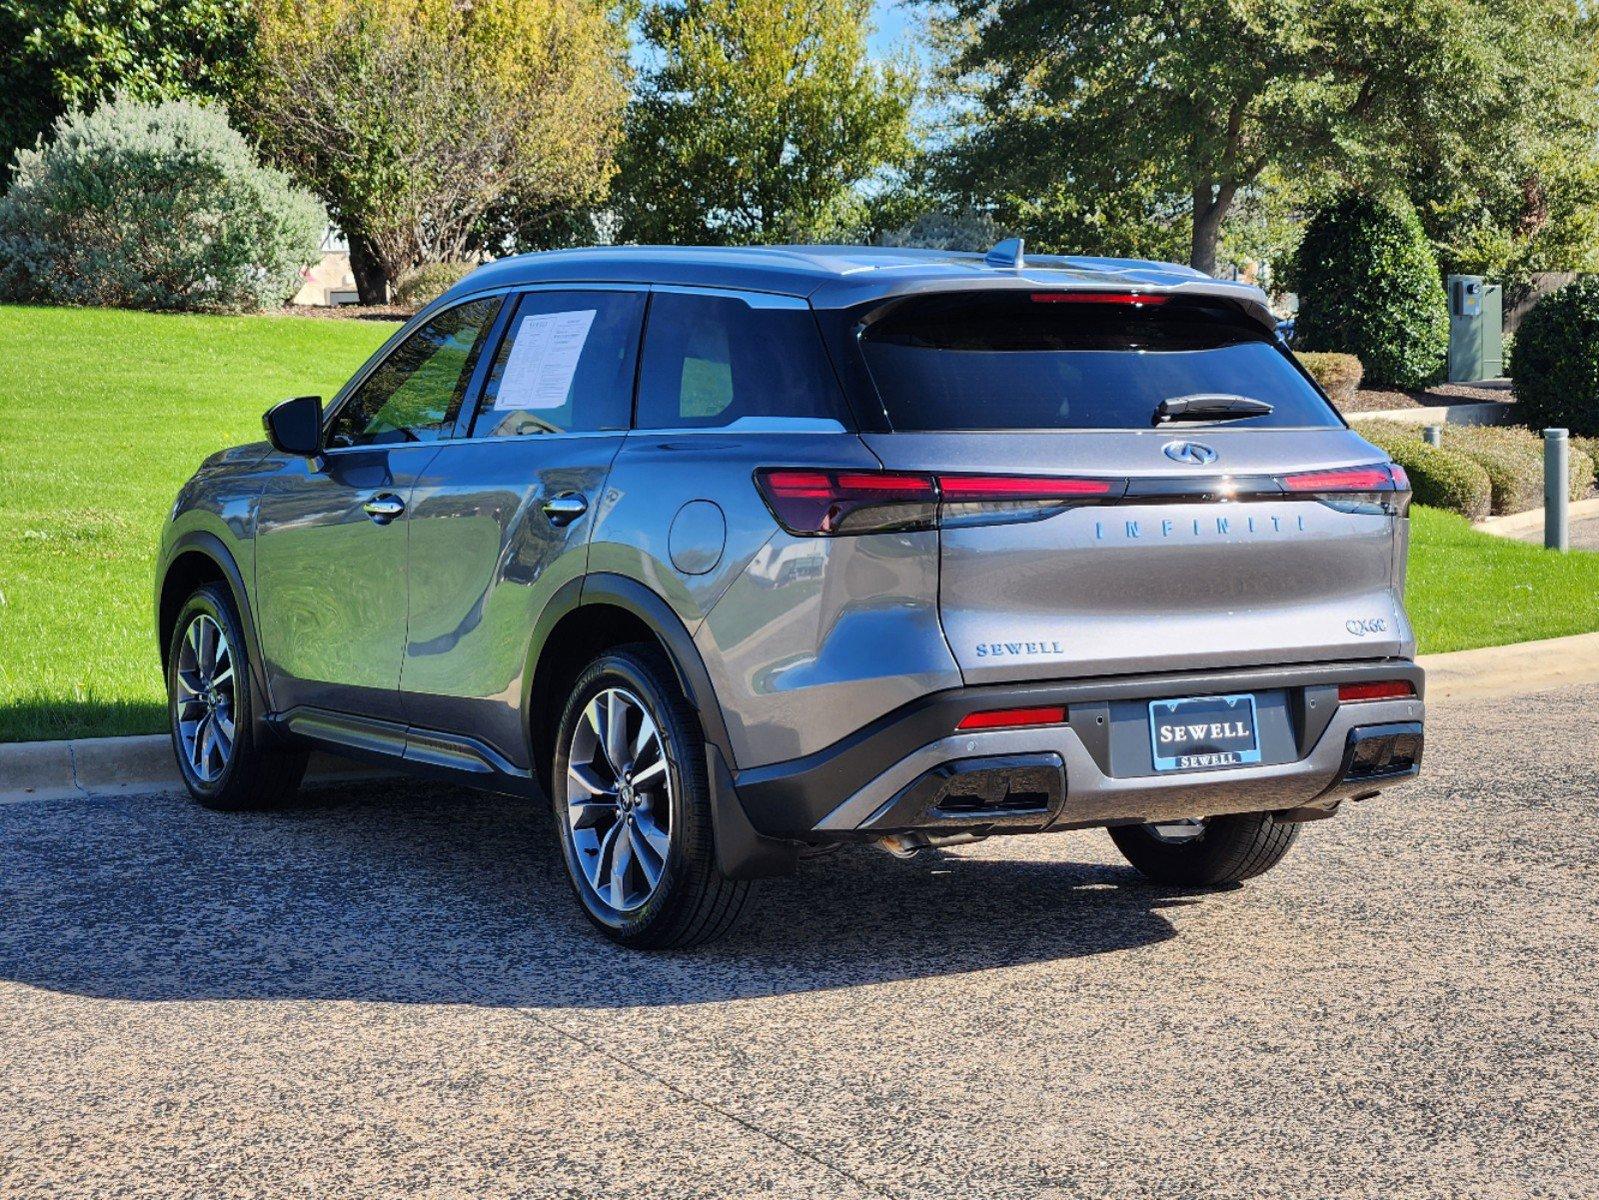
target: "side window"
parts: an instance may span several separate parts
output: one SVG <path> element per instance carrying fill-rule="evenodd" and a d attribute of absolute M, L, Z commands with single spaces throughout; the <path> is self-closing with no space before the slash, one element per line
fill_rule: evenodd
<path fill-rule="evenodd" d="M 454 423 L 471 376 L 476 354 L 501 301 L 496 297 L 456 306 L 440 314 L 410 336 L 385 359 L 341 407 L 328 434 L 331 447 L 433 440 L 447 436 Z"/>
<path fill-rule="evenodd" d="M 585 431 L 625 430 L 628 426 L 639 325 L 644 305 L 644 293 L 617 291 L 535 291 L 522 295 L 490 369 L 474 423 L 473 437 L 516 436 Z"/>
<path fill-rule="evenodd" d="M 754 307 L 735 297 L 657 291 L 651 299 L 640 374 L 637 422 L 639 428 L 721 427 L 745 417 L 840 418 L 844 403 L 810 309 Z"/>

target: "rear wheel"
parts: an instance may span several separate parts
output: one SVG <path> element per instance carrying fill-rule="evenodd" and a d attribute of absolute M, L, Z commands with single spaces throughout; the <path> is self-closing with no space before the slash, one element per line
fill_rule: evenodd
<path fill-rule="evenodd" d="M 750 885 L 723 878 L 716 864 L 703 740 L 696 716 L 679 691 L 672 668 L 654 648 L 635 644 L 604 654 L 587 667 L 572 686 L 558 730 L 551 791 L 555 821 L 570 882 L 588 918 L 612 939 L 635 948 L 672 948 L 692 945 L 720 935 L 734 924 Z"/>
<path fill-rule="evenodd" d="M 1276 865 L 1286 854 L 1298 836 L 1299 825 L 1279 822 L 1271 813 L 1247 813 L 1184 821 L 1113 827 L 1108 833 L 1129 863 L 1151 880 L 1165 884 L 1202 887 L 1237 883 L 1258 876 Z"/>
<path fill-rule="evenodd" d="M 232 811 L 278 807 L 295 799 L 308 755 L 300 750 L 261 746 L 256 738 L 247 648 L 230 592 L 221 584 L 207 584 L 195 590 L 179 612 L 167 658 L 170 735 L 187 791 L 201 804 L 212 809 Z"/>

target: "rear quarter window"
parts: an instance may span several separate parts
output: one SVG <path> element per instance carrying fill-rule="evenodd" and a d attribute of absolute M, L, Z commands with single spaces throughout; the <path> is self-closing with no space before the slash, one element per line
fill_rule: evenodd
<path fill-rule="evenodd" d="M 639 375 L 636 426 L 643 429 L 716 428 L 747 417 L 826 419 L 842 420 L 843 397 L 810 308 L 801 306 L 770 307 L 731 296 L 664 292 L 651 295 Z"/>
<path fill-rule="evenodd" d="M 1062 300 L 1062 293 L 1007 292 L 917 297 L 865 315 L 856 339 L 877 398 L 892 428 L 902 430 L 1142 429 L 1153 428 L 1160 403 L 1186 397 L 1242 397 L 1271 405 L 1271 412 L 1225 422 L 1230 428 L 1339 428 L 1343 422 L 1274 340 L 1224 304 L 1173 297 L 1142 305 Z"/>

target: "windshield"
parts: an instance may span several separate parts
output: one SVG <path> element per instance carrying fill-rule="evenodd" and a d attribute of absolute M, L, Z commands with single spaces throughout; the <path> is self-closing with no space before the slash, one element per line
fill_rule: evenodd
<path fill-rule="evenodd" d="M 1190 423 L 1221 422 L 1237 428 L 1340 427 L 1339 417 L 1272 340 L 1220 303 L 1156 296 L 1137 303 L 1088 301 L 1089 293 L 1010 292 L 946 294 L 907 300 L 863 328 L 858 343 L 891 426 L 900 430 L 1146 429 L 1172 419 L 1173 410 L 1193 409 L 1180 417 Z M 1187 406 L 1161 403 L 1198 397 Z"/>

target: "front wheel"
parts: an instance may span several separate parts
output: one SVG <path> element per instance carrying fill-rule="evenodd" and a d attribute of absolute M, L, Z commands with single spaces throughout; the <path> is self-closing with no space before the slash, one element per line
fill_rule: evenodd
<path fill-rule="evenodd" d="M 653 647 L 634 645 L 607 652 L 589 665 L 573 684 L 558 728 L 551 792 L 555 821 L 570 882 L 589 920 L 615 941 L 638 949 L 681 948 L 708 940 L 732 927 L 750 886 L 724 878 L 716 865 L 703 736 L 696 715 L 679 690 L 671 666 Z"/>
<path fill-rule="evenodd" d="M 1238 883 L 1259 875 L 1276 865 L 1295 843 L 1300 824 L 1280 822 L 1269 813 L 1246 813 L 1183 821 L 1113 827 L 1108 831 L 1119 850 L 1133 867 L 1155 882 L 1180 886 L 1207 887 Z"/>
<path fill-rule="evenodd" d="M 170 736 L 188 792 L 204 807 L 227 811 L 274 808 L 294 800 L 309 757 L 303 750 L 262 746 L 256 738 L 247 646 L 230 592 L 222 584 L 205 584 L 190 596 L 178 615 L 167 657 Z"/>

